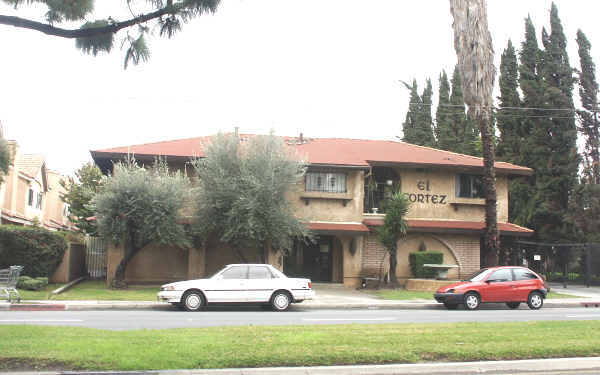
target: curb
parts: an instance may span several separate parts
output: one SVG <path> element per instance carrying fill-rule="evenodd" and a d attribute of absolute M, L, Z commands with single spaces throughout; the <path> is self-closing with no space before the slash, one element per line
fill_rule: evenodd
<path fill-rule="evenodd" d="M 0 310 L 21 311 L 59 311 L 63 310 L 76 311 L 115 310 L 164 310 L 162 311 L 177 310 L 170 305 L 165 303 L 117 303 L 72 304 L 62 301 L 62 303 L 11 304 L 5 303 L 0 303 Z M 328 310 L 335 309 L 358 310 L 410 310 L 433 309 L 445 310 L 442 304 L 436 303 L 398 303 L 394 304 L 332 304 L 312 306 L 308 305 L 297 305 L 292 307 L 292 309 L 307 310 Z M 600 308 L 600 302 L 546 302 L 543 308 L 564 308 L 581 307 Z"/>
<path fill-rule="evenodd" d="M 542 373 L 566 371 L 570 373 L 574 371 L 600 371 L 600 357 L 580 357 L 578 358 L 561 358 L 499 361 L 459 362 L 376 365 L 326 366 L 302 367 L 279 367 L 212 369 L 166 370 L 128 371 L 60 372 L 55 371 L 43 372 L 10 372 L 14 375 L 53 375 L 78 374 L 131 375 L 229 375 L 331 375 L 390 375 L 394 374 L 417 375 L 431 375 L 491 373 L 495 374 L 504 373 Z"/>

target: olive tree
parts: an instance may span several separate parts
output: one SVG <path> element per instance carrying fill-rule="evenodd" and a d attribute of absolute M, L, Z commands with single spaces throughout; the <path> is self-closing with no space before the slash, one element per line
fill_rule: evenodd
<path fill-rule="evenodd" d="M 386 201 L 386 213 L 383 226 L 379 228 L 378 233 L 379 239 L 389 253 L 390 271 L 390 280 L 393 285 L 397 284 L 396 270 L 397 264 L 397 255 L 398 241 L 406 235 L 408 224 L 406 220 L 406 216 L 410 208 L 410 203 L 406 195 L 402 192 L 398 192 Z"/>
<path fill-rule="evenodd" d="M 125 161 L 116 163 L 113 175 L 106 178 L 102 187 L 93 200 L 96 210 L 97 228 L 100 235 L 111 240 L 116 244 L 124 247 L 124 255 L 116 270 L 112 284 L 113 287 L 126 287 L 124 280 L 127 265 L 136 254 L 147 245 L 155 242 L 163 245 L 189 248 L 190 240 L 180 216 L 185 204 L 189 202 L 190 186 L 188 178 L 179 172 L 171 173 L 164 161 L 157 160 L 151 167 L 145 167 L 138 164 L 132 157 Z"/>
<path fill-rule="evenodd" d="M 305 175 L 305 164 L 281 138 L 273 135 L 261 136 L 253 136 L 243 142 L 236 134 L 219 134 L 204 146 L 205 157 L 195 159 L 193 163 L 198 179 L 197 213 L 195 233 L 201 239 L 215 238 L 232 246 L 243 261 L 247 262 L 246 254 L 239 248 L 262 250 L 262 261 L 266 263 L 269 251 L 290 249 L 294 239 L 310 237 L 307 227 L 294 215 L 286 195 Z"/>

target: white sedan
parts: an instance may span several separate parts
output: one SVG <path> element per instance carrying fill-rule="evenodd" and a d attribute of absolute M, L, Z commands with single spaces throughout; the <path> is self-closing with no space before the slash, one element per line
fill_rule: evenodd
<path fill-rule="evenodd" d="M 167 302 L 190 311 L 199 311 L 208 303 L 251 303 L 269 305 L 276 311 L 285 311 L 291 303 L 297 303 L 315 298 L 315 293 L 312 289 L 311 279 L 301 278 L 289 278 L 272 266 L 267 264 L 231 264 L 222 269 L 210 278 L 177 282 L 162 285 L 157 297 L 158 301 Z"/>

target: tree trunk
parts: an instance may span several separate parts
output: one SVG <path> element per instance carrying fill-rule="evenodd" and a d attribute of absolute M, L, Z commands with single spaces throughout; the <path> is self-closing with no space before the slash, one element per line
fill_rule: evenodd
<path fill-rule="evenodd" d="M 464 100 L 469 108 L 469 116 L 478 122 L 482 139 L 484 172 L 483 182 L 486 205 L 485 213 L 484 254 L 491 250 L 497 256 L 499 245 L 497 221 L 497 197 L 496 193 L 494 164 L 495 158 L 493 141 L 491 131 L 491 112 L 493 103 L 492 94 L 495 72 L 493 61 L 494 52 L 488 26 L 485 0 L 450 0 L 451 12 L 454 19 L 453 27 L 454 31 L 454 44 L 461 73 L 463 78 Z"/>
<path fill-rule="evenodd" d="M 267 264 L 268 262 L 268 256 L 270 252 L 272 249 L 272 242 L 269 238 L 265 241 L 265 245 L 263 249 L 262 260 L 263 263 Z"/>
<path fill-rule="evenodd" d="M 397 286 L 398 282 L 396 275 L 397 261 L 397 248 L 394 248 L 390 253 L 390 271 L 389 269 L 390 275 L 390 282 L 392 286 Z"/>

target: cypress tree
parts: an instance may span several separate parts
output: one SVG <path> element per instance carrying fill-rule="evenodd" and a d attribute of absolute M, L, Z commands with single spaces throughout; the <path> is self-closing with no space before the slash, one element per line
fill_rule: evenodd
<path fill-rule="evenodd" d="M 446 72 L 442 71 L 439 78 L 439 83 L 438 104 L 436 112 L 436 124 L 435 131 L 437 142 L 437 148 L 444 150 L 449 150 L 456 144 L 456 140 L 453 136 L 451 129 L 451 121 L 450 114 L 451 116 L 450 97 L 450 84 Z"/>
<path fill-rule="evenodd" d="M 595 66 L 590 53 L 591 45 L 584 33 L 578 29 L 577 36 L 578 52 L 580 60 L 579 83 L 579 94 L 581 101 L 582 109 L 577 111 L 580 121 L 580 131 L 585 140 L 584 160 L 585 166 L 584 171 L 584 175 L 589 183 L 596 184 L 600 184 L 600 157 L 599 153 L 600 139 L 600 134 L 598 114 L 598 91 L 599 89 L 595 74 Z"/>
<path fill-rule="evenodd" d="M 421 109 L 421 99 L 419 95 L 418 96 L 418 91 L 416 79 L 414 79 L 412 85 L 407 84 L 409 83 L 403 82 L 403 83 L 410 92 L 409 103 L 408 110 L 406 116 L 405 121 L 402 126 L 403 130 L 403 141 L 409 143 L 414 144 L 418 144 L 419 140 L 418 121 L 419 113 Z"/>
<path fill-rule="evenodd" d="M 576 131 L 572 93 L 574 80 L 566 49 L 566 40 L 556 6 L 553 2 L 551 10 L 551 32 L 542 31 L 542 41 L 545 49 L 541 55 L 541 67 L 539 72 L 543 80 L 543 88 L 541 104 L 548 109 L 543 111 L 543 117 L 531 130 L 531 144 L 532 160 L 536 175 L 536 193 L 533 200 L 535 205 L 532 217 L 532 224 L 539 238 L 546 241 L 563 241 L 569 239 L 571 231 L 567 226 L 566 219 L 569 201 L 576 181 L 579 159 L 576 146 Z"/>
<path fill-rule="evenodd" d="M 521 134 L 521 122 L 519 110 L 521 103 L 518 91 L 518 66 L 516 53 L 511 41 L 509 40 L 506 48 L 501 55 L 500 74 L 499 80 L 500 90 L 499 104 L 502 109 L 497 116 L 497 124 L 500 134 L 498 145 L 496 151 L 496 155 L 499 160 L 515 163 L 521 163 L 519 145 L 524 134 Z"/>
<path fill-rule="evenodd" d="M 435 140 L 433 132 L 433 124 L 431 111 L 432 109 L 432 97 L 433 93 L 431 80 L 427 78 L 426 85 L 423 91 L 421 98 L 422 108 L 419 114 L 418 119 L 418 123 L 419 135 L 421 139 L 419 144 L 425 146 L 431 147 L 435 147 Z"/>

